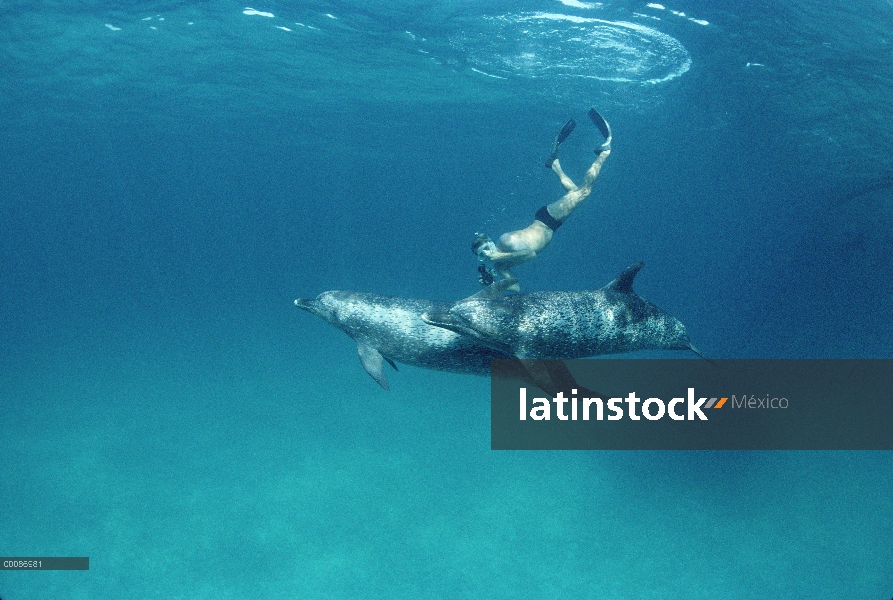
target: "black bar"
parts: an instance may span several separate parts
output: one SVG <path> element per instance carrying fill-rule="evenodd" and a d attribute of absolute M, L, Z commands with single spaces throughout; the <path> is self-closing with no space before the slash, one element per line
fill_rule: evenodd
<path fill-rule="evenodd" d="M 89 570 L 89 557 L 0 557 L 0 570 Z"/>

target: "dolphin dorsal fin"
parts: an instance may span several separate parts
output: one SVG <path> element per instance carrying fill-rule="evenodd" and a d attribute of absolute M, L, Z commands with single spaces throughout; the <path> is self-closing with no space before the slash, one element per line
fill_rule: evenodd
<path fill-rule="evenodd" d="M 518 282 L 517 278 L 506 278 L 508 279 L 503 279 L 486 286 L 478 292 L 460 301 L 461 302 L 474 299 L 486 300 L 500 297 L 506 290 Z"/>
<path fill-rule="evenodd" d="M 610 290 L 623 293 L 629 293 L 633 291 L 632 287 L 633 281 L 637 274 L 644 266 L 644 262 L 638 262 L 631 265 L 622 272 L 606 287 Z"/>

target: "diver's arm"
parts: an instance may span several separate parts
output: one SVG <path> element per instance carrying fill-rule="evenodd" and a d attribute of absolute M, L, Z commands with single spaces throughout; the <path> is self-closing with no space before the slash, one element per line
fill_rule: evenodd
<path fill-rule="evenodd" d="M 513 262 L 511 263 L 521 262 L 532 259 L 536 257 L 536 252 L 530 248 L 526 249 L 509 252 L 505 252 L 497 250 L 485 253 L 487 258 L 495 263 L 500 262 Z"/>

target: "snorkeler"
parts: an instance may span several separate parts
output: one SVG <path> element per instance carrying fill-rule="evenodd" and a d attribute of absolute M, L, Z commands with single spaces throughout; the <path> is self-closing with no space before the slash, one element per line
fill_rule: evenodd
<path fill-rule="evenodd" d="M 554 171 L 567 192 L 562 198 L 538 210 L 532 223 L 524 229 L 509 232 L 502 235 L 495 244 L 486 234 L 476 233 L 471 248 L 481 262 L 492 261 L 496 271 L 504 278 L 512 278 L 511 268 L 532 259 L 550 243 L 554 233 L 591 192 L 592 186 L 610 152 L 612 139 L 610 127 L 605 119 L 593 107 L 587 114 L 605 138 L 605 142 L 594 150 L 598 156 L 585 174 L 580 186 L 576 185 L 563 171 L 557 158 L 557 150 L 575 128 L 573 118 L 567 122 L 557 136 L 546 166 Z M 482 264 L 479 269 L 481 284 L 488 285 L 494 282 L 493 272 Z M 514 291 L 518 289 L 516 285 L 508 289 Z"/>

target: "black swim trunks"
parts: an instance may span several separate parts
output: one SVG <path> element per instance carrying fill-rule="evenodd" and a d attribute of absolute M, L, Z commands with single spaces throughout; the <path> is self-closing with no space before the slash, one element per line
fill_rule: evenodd
<path fill-rule="evenodd" d="M 562 222 L 554 218 L 548 211 L 546 206 L 542 206 L 535 214 L 535 219 L 541 222 L 554 232 L 562 225 Z"/>

